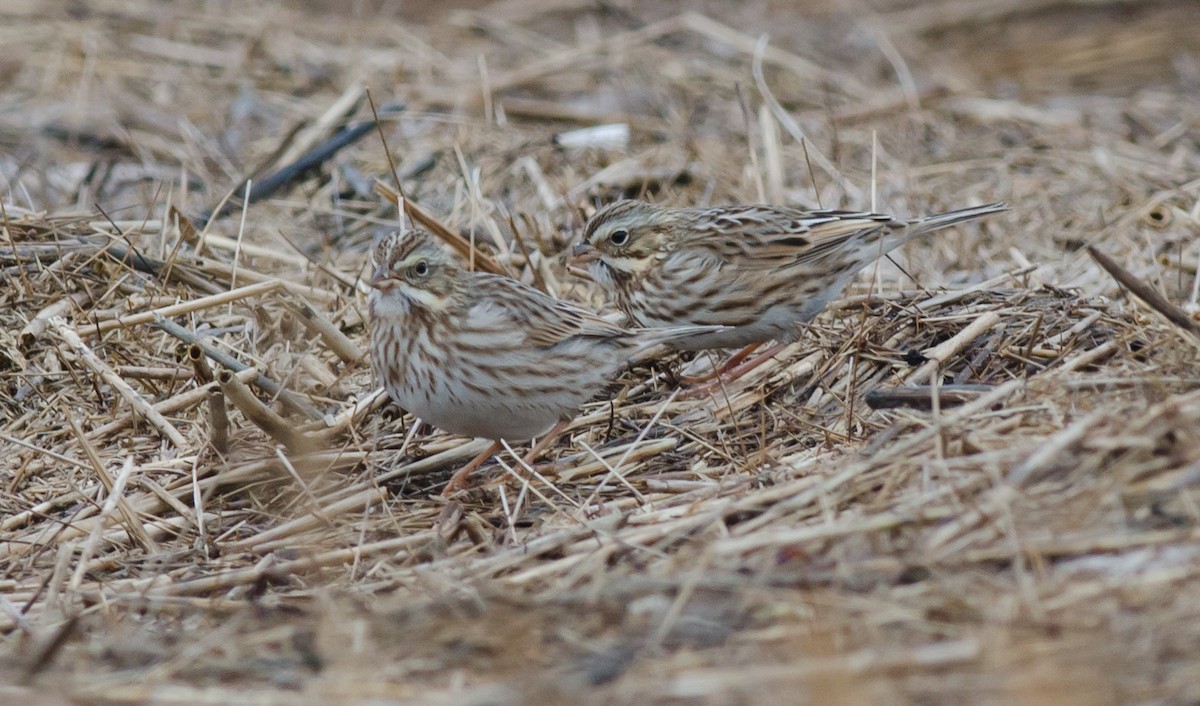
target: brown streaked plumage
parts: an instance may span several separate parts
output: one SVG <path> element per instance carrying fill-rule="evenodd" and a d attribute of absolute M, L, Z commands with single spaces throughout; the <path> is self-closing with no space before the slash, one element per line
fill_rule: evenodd
<path fill-rule="evenodd" d="M 370 298 L 371 350 L 374 367 L 392 399 L 419 418 L 449 432 L 467 436 L 518 441 L 539 436 L 598 393 L 607 380 L 639 349 L 682 336 L 713 331 L 714 327 L 687 326 L 631 331 L 507 277 L 465 270 L 423 229 L 406 229 L 388 235 L 376 246 Z"/>
<path fill-rule="evenodd" d="M 903 221 L 887 214 L 758 205 L 705 208 L 672 208 L 626 199 L 602 208 L 587 223 L 582 241 L 574 250 L 575 259 L 587 263 L 591 274 L 633 324 L 650 327 L 675 326 L 683 324 L 725 326 L 719 331 L 673 340 L 671 346 L 690 350 L 744 346 L 772 340 L 794 341 L 802 324 L 811 320 L 838 296 L 859 270 L 911 239 L 949 226 L 1008 210 L 1002 202 Z"/>

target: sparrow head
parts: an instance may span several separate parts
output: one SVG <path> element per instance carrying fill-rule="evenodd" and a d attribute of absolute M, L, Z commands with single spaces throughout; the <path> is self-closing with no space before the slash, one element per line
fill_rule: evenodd
<path fill-rule="evenodd" d="M 671 235 L 675 219 L 670 209 L 635 200 L 622 200 L 609 205 L 596 212 L 585 226 L 582 241 L 571 251 L 574 263 L 586 264 L 594 279 L 608 290 L 620 283 L 639 278 L 672 249 Z"/>
<path fill-rule="evenodd" d="M 389 306 L 401 306 L 406 310 L 414 309 L 441 310 L 449 306 L 457 290 L 460 270 L 450 259 L 447 253 L 428 231 L 420 228 L 402 228 L 383 237 L 376 245 L 373 255 L 374 270 L 369 283 L 373 290 L 373 298 Z"/>

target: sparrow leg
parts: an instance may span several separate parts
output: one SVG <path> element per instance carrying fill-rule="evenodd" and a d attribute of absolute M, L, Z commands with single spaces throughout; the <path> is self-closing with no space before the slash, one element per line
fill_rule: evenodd
<path fill-rule="evenodd" d="M 454 474 L 443 491 L 442 496 L 449 497 L 461 490 L 469 488 L 469 476 L 473 473 L 489 459 L 503 448 L 503 444 L 496 440 L 487 449 Z M 569 421 L 564 420 L 558 422 L 537 441 L 523 459 L 522 463 L 527 466 L 531 466 L 538 456 L 556 441 Z"/>
<path fill-rule="evenodd" d="M 687 385 L 696 385 L 714 380 L 735 367 L 743 360 L 757 349 L 762 344 L 757 342 L 747 345 L 735 353 L 723 363 L 712 371 L 703 375 L 697 376 L 679 376 L 679 381 Z"/>
<path fill-rule="evenodd" d="M 568 420 L 562 420 L 557 423 L 539 439 L 522 459 L 522 466 L 532 467 L 534 462 L 538 456 L 553 444 L 557 440 L 568 423 Z"/>
<path fill-rule="evenodd" d="M 504 447 L 499 441 L 494 441 L 489 447 L 456 472 L 450 479 L 442 493 L 442 497 L 448 497 L 468 487 L 468 478 L 473 473 L 489 459 Z"/>
<path fill-rule="evenodd" d="M 731 370 L 726 380 L 728 382 L 735 380 L 768 361 L 775 356 L 786 347 L 787 343 L 776 343 L 767 349 L 748 361 Z"/>
<path fill-rule="evenodd" d="M 732 382 L 769 360 L 781 351 L 788 344 L 782 343 L 776 343 L 752 359 L 737 366 L 731 370 L 728 364 L 722 366 L 717 375 L 713 376 L 717 378 L 706 384 L 690 389 L 680 397 L 695 398 L 706 396 L 714 389 L 724 384 Z M 727 377 L 722 375 L 728 371 Z M 705 380 L 710 376 L 704 376 Z"/>

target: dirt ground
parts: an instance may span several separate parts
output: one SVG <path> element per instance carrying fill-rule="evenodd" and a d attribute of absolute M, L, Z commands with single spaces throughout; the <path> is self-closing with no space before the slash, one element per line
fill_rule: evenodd
<path fill-rule="evenodd" d="M 0 18 L 0 703 L 59 704 L 771 704 L 1200 704 L 1200 272 L 1200 4 L 1183 0 L 919 0 L 691 2 L 603 1 L 168 3 L 145 0 L 5 0 Z M 912 243 L 867 272 L 797 341 L 742 379 L 697 390 L 679 386 L 677 373 L 702 371 L 721 356 L 668 353 L 625 370 L 527 473 L 507 451 L 482 470 L 477 488 L 451 502 L 439 497 L 448 477 L 486 444 L 423 428 L 381 395 L 366 359 L 365 275 L 372 239 L 396 225 L 396 179 L 411 202 L 485 265 L 597 310 L 609 307 L 593 284 L 568 272 L 563 258 L 596 206 L 624 196 L 680 205 L 768 202 L 884 211 L 909 216 L 1004 200 L 1011 211 Z M 355 138 L 304 161 L 347 131 Z"/>

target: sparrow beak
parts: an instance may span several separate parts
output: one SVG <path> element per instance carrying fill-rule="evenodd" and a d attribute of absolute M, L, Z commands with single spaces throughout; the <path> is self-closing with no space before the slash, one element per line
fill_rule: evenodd
<path fill-rule="evenodd" d="M 371 288 L 382 290 L 389 289 L 388 284 L 389 276 L 387 268 L 381 265 L 375 269 L 368 283 Z"/>
<path fill-rule="evenodd" d="M 575 246 L 571 251 L 571 257 L 570 259 L 572 264 L 587 264 L 595 261 L 599 259 L 601 255 L 600 251 L 590 244 L 585 242 Z"/>

